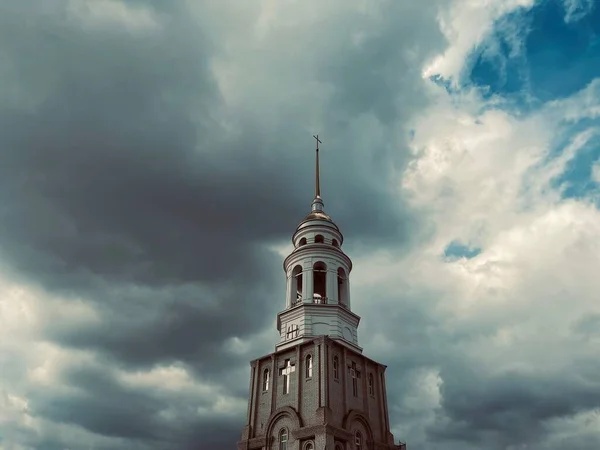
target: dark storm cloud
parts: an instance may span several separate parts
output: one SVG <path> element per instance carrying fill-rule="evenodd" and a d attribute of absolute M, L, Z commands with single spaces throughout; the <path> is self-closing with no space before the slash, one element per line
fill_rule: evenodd
<path fill-rule="evenodd" d="M 283 108 L 281 114 L 290 118 L 280 130 L 243 115 L 235 119 L 242 132 L 231 139 L 214 115 L 224 107 L 208 62 L 217 46 L 177 8 L 159 31 L 132 35 L 118 30 L 85 30 L 57 13 L 41 17 L 32 12 L 34 26 L 22 28 L 10 7 L 3 20 L 5 61 L 17 75 L 13 89 L 32 93 L 35 109 L 14 105 L 1 110 L 1 206 L 0 237 L 3 256 L 17 271 L 62 294 L 84 295 L 99 302 L 104 325 L 82 332 L 75 324 L 56 331 L 62 343 L 106 348 L 123 359 L 151 362 L 153 358 L 200 356 L 199 349 L 208 348 L 235 331 L 245 335 L 264 323 L 265 311 L 275 312 L 274 297 L 261 291 L 281 274 L 279 257 L 260 248 L 264 244 L 286 240 L 309 206 L 313 174 L 307 136 L 295 128 L 294 108 Z M 399 207 L 383 203 L 390 195 L 381 195 L 381 184 L 364 182 L 385 166 L 385 160 L 365 167 L 345 163 L 347 152 L 356 154 L 355 144 L 338 140 L 343 149 L 324 157 L 324 174 L 332 174 L 324 183 L 338 199 L 329 210 L 356 241 L 381 239 L 402 233 Z M 369 80 L 371 48 L 340 59 L 338 67 L 356 66 Z M 133 323 L 107 334 L 103 327 L 115 327 L 115 316 L 139 308 L 142 301 L 157 309 L 134 317 Z M 341 86 L 333 107 L 344 107 L 343 98 L 351 97 L 353 86 L 344 85 L 344 72 L 337 70 L 322 75 Z M 147 299 L 132 299 L 128 291 L 132 285 L 146 286 Z M 364 97 L 360 113 L 381 108 L 380 100 Z M 203 307 L 218 296 L 223 306 L 209 313 Z M 177 298 L 176 285 L 188 284 L 187 299 Z M 239 308 L 239 314 L 226 320 L 232 302 Z M 223 283 L 231 289 L 226 293 L 218 287 Z M 207 345 L 191 343 L 194 336 Z"/>
<path fill-rule="evenodd" d="M 47 282 L 71 284 L 70 277 L 88 271 L 114 281 L 127 281 L 161 285 L 169 282 L 210 281 L 218 282 L 231 277 L 231 261 L 241 270 L 232 272 L 244 280 L 255 277 L 252 244 L 259 238 L 259 225 L 265 225 L 263 232 L 268 236 L 281 227 L 277 222 L 260 220 L 253 212 L 265 203 L 276 209 L 285 209 L 284 197 L 276 198 L 267 184 L 255 181 L 275 172 L 258 168 L 253 172 L 236 167 L 225 168 L 227 162 L 212 161 L 200 151 L 216 153 L 220 150 L 206 137 L 214 124 L 202 123 L 209 115 L 209 108 L 219 99 L 204 61 L 206 56 L 197 50 L 198 40 L 178 28 L 156 38 L 146 38 L 141 42 L 95 40 L 85 35 L 66 36 L 52 50 L 55 54 L 51 65 L 36 68 L 42 77 L 59 67 L 58 84 L 35 112 L 17 114 L 14 110 L 4 111 L 2 119 L 3 223 L 5 250 L 21 268 L 49 278 Z M 18 260 L 24 246 L 40 253 L 41 259 Z M 202 119 L 193 122 L 191 115 L 202 115 Z M 249 158 L 242 153 L 240 164 Z M 277 175 L 269 177 L 276 184 Z"/>
<path fill-rule="evenodd" d="M 169 362 L 183 360 L 210 376 L 214 376 L 226 367 L 239 363 L 239 356 L 224 351 L 224 340 L 231 336 L 242 336 L 253 333 L 257 325 L 263 322 L 264 306 L 254 304 L 251 300 L 257 296 L 273 303 L 277 301 L 277 296 L 256 290 L 239 289 L 227 295 L 193 288 L 186 290 L 171 288 L 163 295 L 155 291 L 148 291 L 148 295 L 143 297 L 124 295 L 111 299 L 125 302 L 122 307 L 116 302 L 101 308 L 103 320 L 97 325 L 60 323 L 47 324 L 47 334 L 59 343 L 73 347 L 92 348 L 106 352 L 116 358 L 121 364 L 149 367 L 159 361 Z M 232 308 L 245 312 L 241 314 L 233 314 L 224 321 L 223 314 Z M 213 305 L 206 304 L 208 299 L 213 299 Z"/>
<path fill-rule="evenodd" d="M 297 139 L 291 146 L 284 137 L 287 130 L 271 130 L 263 123 L 263 133 L 279 132 L 282 141 L 264 153 L 259 131 L 245 129 L 257 123 L 240 118 L 242 137 L 231 139 L 211 116 L 221 107 L 218 90 L 207 64 L 212 49 L 201 31 L 178 14 L 163 31 L 137 38 L 121 33 L 88 33 L 59 21 L 45 20 L 42 26 L 18 30 L 16 22 L 6 18 L 8 64 L 14 65 L 19 76 L 18 90 L 25 92 L 31 87 L 48 86 L 39 96 L 43 98 L 34 110 L 2 109 L 2 228 L 3 252 L 16 268 L 39 278 L 50 288 L 86 288 L 91 273 L 112 282 L 131 282 L 152 285 L 187 282 L 219 283 L 225 280 L 245 282 L 266 276 L 256 250 L 258 244 L 286 239 L 309 205 L 312 181 L 310 157 L 297 151 L 310 145 Z M 364 214 L 342 210 L 340 220 L 349 232 L 367 232 L 373 237 L 397 233 L 397 221 L 377 199 L 383 197 L 371 188 L 351 181 L 369 176 L 343 163 L 344 152 L 340 150 L 327 171 L 336 173 L 327 183 L 342 186 L 347 201 Z M 282 156 L 285 151 L 293 152 L 293 157 Z"/>
<path fill-rule="evenodd" d="M 439 313 L 439 299 L 445 295 L 434 282 L 425 289 L 404 291 L 404 286 L 395 286 L 391 294 L 383 287 L 371 288 L 366 294 L 361 287 L 353 287 L 354 298 L 368 296 L 377 309 L 364 304 L 354 309 L 362 318 L 360 339 L 367 355 L 388 365 L 386 373 L 389 404 L 392 420 L 402 430 L 396 435 L 400 439 L 407 439 L 401 431 L 412 430 L 413 440 L 417 430 L 423 430 L 423 440 L 433 449 L 456 448 L 505 450 L 518 445 L 529 445 L 533 448 L 558 449 L 551 441 L 545 441 L 553 432 L 552 421 L 566 420 L 591 411 L 600 411 L 600 384 L 597 374 L 600 369 L 598 361 L 572 357 L 566 365 L 562 354 L 557 353 L 551 370 L 536 366 L 536 361 L 515 363 L 504 349 L 498 351 L 494 345 L 488 344 L 490 348 L 478 347 L 476 342 L 494 336 L 505 323 L 496 317 L 483 317 L 459 325 L 448 326 L 450 317 Z M 597 318 L 592 315 L 575 323 L 574 328 L 589 340 L 588 331 Z M 381 348 L 378 333 L 390 334 L 390 344 Z M 498 352 L 496 365 L 480 353 L 494 354 Z M 581 437 L 582 446 L 587 442 L 598 443 L 597 437 Z M 431 386 L 424 382 L 426 373 L 433 376 Z M 425 405 L 415 404 L 417 395 L 425 401 Z M 548 355 L 552 355 L 552 349 L 547 348 Z M 513 369 L 504 369 L 508 363 Z"/>
<path fill-rule="evenodd" d="M 247 338 L 272 323 L 284 292 L 280 257 L 265 246 L 286 242 L 309 207 L 313 191 L 312 133 L 323 131 L 309 129 L 302 105 L 271 103 L 281 120 L 271 124 L 249 105 L 236 112 L 224 102 L 209 62 L 225 45 L 196 24 L 182 3 L 134 2 L 130 5 L 159 7 L 160 28 L 141 32 L 108 24 L 91 28 L 64 13 L 69 2 L 15 2 L 0 4 L 0 68 L 6 76 L 0 94 L 5 101 L 0 108 L 0 253 L 8 271 L 61 297 L 91 303 L 99 319 L 92 324 L 71 319 L 46 320 L 43 324 L 44 337 L 64 346 L 96 352 L 108 365 L 130 368 L 184 360 L 202 379 L 214 380 L 235 365 L 248 365 L 223 347 L 229 337 Z M 373 149 L 360 133 L 368 128 L 355 127 L 355 119 L 363 115 L 368 123 L 389 123 L 410 116 L 410 110 L 424 105 L 427 99 L 418 93 L 418 68 L 397 50 L 390 53 L 401 60 L 396 66 L 384 56 L 416 30 L 435 29 L 434 15 L 396 6 L 387 11 L 385 24 L 370 23 L 374 30 L 362 50 L 324 48 L 319 79 L 335 87 L 336 94 L 324 104 L 323 186 L 327 208 L 351 242 L 395 245 L 407 241 L 411 224 L 390 185 L 390 167 L 404 164 L 406 156 L 396 130 L 383 130 Z M 147 392 L 126 390 L 107 373 L 82 370 L 67 375 L 63 382 L 78 389 L 79 395 L 36 391 L 30 407 L 37 418 L 76 425 L 99 435 L 134 439 L 122 448 L 136 448 L 136 439 L 154 440 L 171 448 L 229 448 L 239 435 L 241 417 L 170 422 L 155 417 L 167 402 Z M 339 17 L 320 32 L 350 42 L 350 32 Z M 43 441 L 30 438 L 36 448 L 59 448 L 60 438 L 46 434 Z M 393 20 L 403 14 L 416 15 L 411 27 L 399 27 Z M 411 93 L 400 104 L 388 94 L 392 89 Z M 194 415 L 194 407 L 175 397 L 179 409 Z M 438 31 L 431 40 L 437 45 L 442 41 Z M 48 309 L 58 307 L 49 300 Z"/>
<path fill-rule="evenodd" d="M 493 435 L 495 444 L 494 448 L 505 448 L 518 442 L 527 443 L 537 443 L 547 430 L 544 425 L 550 419 L 570 417 L 578 413 L 596 409 L 600 404 L 600 387 L 591 371 L 585 376 L 587 363 L 581 362 L 573 372 L 549 373 L 515 371 L 494 375 L 479 373 L 477 364 L 472 364 L 456 355 L 456 360 L 445 362 L 441 372 L 443 380 L 442 389 L 444 410 L 451 422 L 442 426 L 431 429 L 432 436 L 457 440 L 470 441 L 481 444 Z"/>
<path fill-rule="evenodd" d="M 31 406 L 40 416 L 49 417 L 56 421 L 77 425 L 84 429 L 105 437 L 126 439 L 126 442 L 139 443 L 147 448 L 157 446 L 171 446 L 178 448 L 198 448 L 198 442 L 218 442 L 222 444 L 235 442 L 238 434 L 239 419 L 212 413 L 210 418 L 199 419 L 195 418 L 198 408 L 211 408 L 209 400 L 183 392 L 174 392 L 171 397 L 161 396 L 146 388 L 124 385 L 105 367 L 94 367 L 78 366 L 61 375 L 63 383 L 69 387 L 70 394 L 49 392 L 38 396 Z M 163 413 L 170 410 L 176 411 L 175 415 Z"/>
<path fill-rule="evenodd" d="M 284 281 L 280 257 L 267 246 L 285 243 L 309 207 L 313 192 L 313 132 L 323 137 L 322 184 L 327 210 L 342 228 L 352 258 L 366 249 L 407 249 L 423 230 L 396 194 L 395 172 L 408 163 L 406 123 L 429 101 L 421 89 L 423 60 L 444 48 L 436 20 L 437 2 L 383 1 L 368 14 L 337 11 L 311 27 L 274 36 L 231 59 L 246 57 L 267 71 L 247 74 L 241 62 L 238 67 L 255 97 L 228 103 L 210 64 L 227 52 L 228 36 L 245 33 L 223 19 L 218 1 L 201 11 L 201 22 L 181 2 L 131 1 L 129 5 L 155 8 L 160 26 L 144 31 L 107 23 L 91 27 L 65 13 L 69 1 L 12 1 L 0 4 L 0 255 L 7 271 L 72 303 L 47 300 L 46 310 L 68 309 L 80 301 L 92 306 L 96 320 L 77 320 L 77 314 L 50 314 L 41 318 L 41 339 L 86 353 L 103 366 L 68 366 L 56 383 L 69 389 L 25 387 L 30 415 L 58 427 L 58 423 L 108 439 L 93 443 L 96 449 L 226 449 L 239 438 L 245 412 L 224 414 L 213 411 L 214 398 L 122 384 L 116 373 L 182 362 L 200 385 L 209 382 L 243 403 L 248 389 L 248 360 L 272 350 L 276 337 L 266 345 L 255 336 L 274 322 L 275 313 L 283 307 Z M 388 351 L 365 345 L 365 354 L 388 364 L 388 392 L 392 419 L 419 429 L 419 423 L 430 423 L 423 438 L 437 448 L 497 448 L 542 437 L 546 422 L 596 407 L 600 401 L 593 365 L 580 365 L 573 373 L 488 375 L 476 371 L 480 365 L 464 356 L 466 343 L 495 325 L 489 317 L 470 330 L 449 330 L 446 321 L 434 313 L 439 292 L 416 293 L 397 285 L 391 300 L 371 291 L 356 296 L 356 311 L 363 316 L 361 344 L 380 331 L 393 341 Z M 38 449 L 88 448 L 87 439 L 15 425 L 7 439 Z M 419 389 L 427 370 L 443 379 L 438 421 L 429 422 L 430 406 L 410 405 L 412 392 Z M 332 94 L 314 105 L 308 96 L 291 102 L 284 94 L 298 83 L 323 83 Z M 2 370 L 0 375 L 16 382 L 31 368 L 24 362 Z M 583 319 L 575 328 L 584 339 L 593 339 L 597 318 Z M 234 336 L 248 347 L 234 353 L 227 345 Z M 313 78 L 292 77 L 296 71 Z M 355 44 L 355 32 L 365 32 Z"/>
<path fill-rule="evenodd" d="M 3 257 L 22 273 L 51 290 L 95 300 L 103 321 L 94 327 L 70 323 L 52 323 L 49 335 L 68 345 L 104 349 L 129 364 L 151 364 L 159 360 L 188 359 L 197 366 L 211 358 L 213 371 L 220 367 L 217 347 L 228 335 L 249 333 L 264 323 L 264 311 L 275 299 L 260 289 L 281 270 L 274 256 L 257 245 L 282 236 L 282 222 L 291 210 L 282 189 L 271 189 L 282 178 L 267 164 L 248 170 L 254 159 L 241 151 L 236 165 L 220 159 L 219 152 L 231 154 L 240 143 L 229 143 L 230 149 L 221 150 L 208 135 L 217 131 L 210 120 L 210 110 L 220 99 L 207 65 L 208 52 L 202 33 L 180 16 L 178 23 L 158 34 L 136 39 L 123 34 L 87 33 L 59 22 L 45 21 L 41 27 L 18 31 L 16 22 L 10 27 L 18 38 L 3 42 L 12 57 L 8 61 L 34 79 L 21 81 L 21 91 L 53 79 L 53 84 L 35 110 L 4 109 L 0 114 L 1 166 L 1 204 L 0 239 Z M 280 212 L 267 221 L 259 214 L 264 204 Z M 241 312 L 225 321 L 232 304 Z M 210 309 L 205 306 L 211 302 L 221 306 Z M 25 45 L 33 40 L 42 46 Z"/>
<path fill-rule="evenodd" d="M 63 422 L 79 425 L 88 430 L 106 436 L 134 438 L 153 438 L 160 439 L 159 421 L 152 417 L 161 405 L 146 392 L 136 392 L 122 388 L 104 371 L 100 371 L 81 368 L 68 374 L 63 381 L 78 393 L 70 395 L 53 396 L 50 392 L 39 404 L 34 405 L 37 412 L 42 415 Z"/>

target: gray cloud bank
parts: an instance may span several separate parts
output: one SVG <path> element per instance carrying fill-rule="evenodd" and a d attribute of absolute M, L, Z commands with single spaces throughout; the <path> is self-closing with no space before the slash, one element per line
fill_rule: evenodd
<path fill-rule="evenodd" d="M 424 226 L 395 193 L 393 174 L 408 162 L 406 120 L 429 105 L 419 72 L 423 62 L 446 45 L 435 18 L 440 1 L 417 6 L 409 2 L 378 2 L 363 12 L 353 2 L 300 9 L 299 17 L 319 17 L 287 26 L 277 24 L 293 21 L 293 11 L 269 24 L 266 36 L 258 39 L 259 2 L 228 8 L 216 2 L 107 1 L 105 9 L 82 6 L 85 2 L 8 0 L 0 4 L 0 259 L 5 275 L 47 293 L 37 338 L 77 354 L 92 355 L 88 363 L 71 363 L 58 370 L 58 388 L 29 386 L 20 379 L 28 363 L 11 354 L 12 369 L 0 376 L 4 405 L 14 385 L 27 394 L 29 414 L 42 424 L 36 430 L 13 421 L 0 422 L 0 448 L 94 449 L 230 449 L 239 437 L 245 409 L 219 410 L 209 393 L 189 395 L 175 390 L 166 393 L 124 382 L 118 373 L 142 371 L 170 364 L 190 370 L 199 385 L 244 401 L 247 393 L 248 360 L 271 350 L 273 343 L 260 338 L 284 303 L 281 257 L 271 248 L 286 243 L 310 203 L 312 192 L 312 133 L 320 133 L 324 139 L 323 166 L 326 209 L 342 227 L 353 257 L 377 248 L 404 250 L 416 245 Z M 542 433 L 538 421 L 549 414 L 566 414 L 599 401 L 575 381 L 518 377 L 482 378 L 475 398 L 472 385 L 479 375 L 465 371 L 459 362 L 445 365 L 443 410 L 450 422 L 429 431 L 431 441 L 473 443 L 491 439 L 489 449 L 505 434 Z M 382 361 L 404 365 L 395 384 L 390 381 L 390 404 L 400 404 L 415 381 L 415 371 L 434 364 L 434 359 L 457 354 L 456 349 L 433 348 L 438 339 L 425 332 L 440 323 L 410 297 L 394 321 L 384 320 L 392 337 L 400 320 L 405 322 L 412 341 L 422 341 Z M 96 321 L 79 321 L 58 311 L 82 303 L 95 312 Z M 228 349 L 233 336 L 250 344 L 238 353 Z"/>
<path fill-rule="evenodd" d="M 323 132 L 329 155 L 324 155 L 326 197 L 337 198 L 328 208 L 355 242 L 406 242 L 408 217 L 386 189 L 384 172 L 391 159 L 403 164 L 384 142 L 389 124 L 410 111 L 387 91 L 417 84 L 416 68 L 410 69 L 396 40 L 411 33 L 395 24 L 405 8 L 384 4 L 390 15 L 361 50 L 351 50 L 351 32 L 362 16 L 351 8 L 304 29 L 291 29 L 299 39 L 318 32 L 318 46 L 295 42 L 295 57 L 278 58 L 285 46 L 271 38 L 240 59 L 226 53 L 227 38 L 251 38 L 248 26 L 235 29 L 235 12 L 212 4 L 137 2 L 107 2 L 104 6 L 64 1 L 16 1 L 0 4 L 0 68 L 4 81 L 0 91 L 0 249 L 5 273 L 68 302 L 47 301 L 46 308 L 70 308 L 68 301 L 89 303 L 100 319 L 91 324 L 54 315 L 40 324 L 41 337 L 65 348 L 89 352 L 105 364 L 95 367 L 64 368 L 59 379 L 77 392 L 68 394 L 32 389 L 28 406 L 34 416 L 49 423 L 68 424 L 111 439 L 95 448 L 229 448 L 239 437 L 241 415 L 197 419 L 193 411 L 199 406 L 176 396 L 157 399 L 151 391 L 123 386 L 112 374 L 111 367 L 144 371 L 161 364 L 182 363 L 205 381 L 226 380 L 222 388 L 245 397 L 248 358 L 258 356 L 255 348 L 240 356 L 224 350 L 227 339 L 233 336 L 245 340 L 271 325 L 283 292 L 280 256 L 268 248 L 285 242 L 310 204 L 312 190 L 312 132 Z M 267 96 L 227 105 L 211 63 L 218 57 L 228 61 L 234 71 Z M 65 441 L 51 431 L 19 436 L 10 423 L 1 427 L 17 442 L 36 448 L 88 448 L 74 437 Z M 285 94 L 296 83 L 317 83 L 316 96 L 329 88 L 331 95 L 291 103 Z M 313 58 L 323 60 L 307 80 L 285 73 L 288 65 L 314 64 Z M 381 128 L 381 141 L 365 152 L 362 147 L 372 126 Z M 176 409 L 177 422 L 157 415 L 169 405 Z M 414 92 L 401 100 L 418 106 L 427 100 Z M 247 58 L 264 67 L 265 72 L 246 70 Z M 424 15 L 418 18 L 432 28 L 434 18 Z M 267 109 L 280 120 L 260 116 Z M 226 378 L 233 369 L 240 375 Z"/>

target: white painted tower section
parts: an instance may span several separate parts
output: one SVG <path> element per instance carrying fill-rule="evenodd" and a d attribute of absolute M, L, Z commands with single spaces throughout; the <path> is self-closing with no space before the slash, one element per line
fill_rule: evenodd
<path fill-rule="evenodd" d="M 317 147 L 316 181 L 316 193 L 310 212 L 297 228 L 292 238 L 294 250 L 284 261 L 284 268 L 287 279 L 285 309 L 277 315 L 277 328 L 280 334 L 280 342 L 276 347 L 277 351 L 295 345 L 301 342 L 311 340 L 315 337 L 326 335 L 357 351 L 362 352 L 362 348 L 358 346 L 357 329 L 361 318 L 351 311 L 349 276 L 352 269 L 352 261 L 342 250 L 343 236 L 338 227 L 324 211 L 324 204 L 320 195 L 318 149 Z"/>

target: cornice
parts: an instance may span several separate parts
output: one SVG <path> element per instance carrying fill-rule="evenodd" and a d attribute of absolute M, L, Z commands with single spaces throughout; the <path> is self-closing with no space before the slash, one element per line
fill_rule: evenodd
<path fill-rule="evenodd" d="M 302 258 L 313 252 L 317 255 L 316 250 L 334 257 L 338 257 L 344 261 L 348 268 L 348 275 L 352 269 L 352 261 L 340 248 L 332 245 L 320 243 L 311 243 L 295 249 L 283 260 L 283 268 L 287 275 L 287 269 L 291 264 L 289 262 L 295 258 Z"/>
<path fill-rule="evenodd" d="M 299 226 L 293 234 L 292 237 L 292 243 L 293 243 L 297 235 L 306 231 L 310 231 L 313 229 L 323 229 L 329 232 L 334 234 L 339 235 L 340 241 L 340 245 L 343 245 L 344 237 L 339 228 L 332 228 L 330 223 L 328 226 L 328 222 L 323 222 L 321 223 L 315 222 L 301 227 Z"/>
<path fill-rule="evenodd" d="M 295 233 L 310 227 L 316 226 L 320 226 L 335 230 L 341 234 L 339 227 L 331 219 L 331 221 L 314 217 L 307 219 L 303 220 L 297 227 Z"/>
<path fill-rule="evenodd" d="M 295 318 L 305 315 L 318 316 L 324 317 L 331 316 L 332 314 L 337 314 L 347 319 L 356 326 L 360 323 L 361 317 L 350 310 L 338 304 L 324 304 L 300 303 L 299 305 L 279 312 L 277 315 L 277 319 L 279 323 L 281 317 L 285 315 L 289 315 Z"/>
<path fill-rule="evenodd" d="M 271 353 L 267 354 L 255 359 L 251 363 L 259 364 L 261 361 L 269 360 L 281 353 L 289 352 L 291 348 L 295 348 L 297 346 L 305 346 L 311 344 L 320 344 L 322 345 L 328 343 L 348 349 L 349 347 L 345 345 L 341 339 L 332 339 L 331 337 L 322 335 L 312 337 L 310 336 L 305 336 L 306 340 L 294 344 L 294 346 L 281 350 L 277 350 Z M 363 358 L 370 363 L 379 367 L 384 374 L 387 367 L 387 365 L 379 363 L 378 361 L 374 360 L 354 349 L 349 349 L 351 350 L 356 352 L 356 356 Z"/>

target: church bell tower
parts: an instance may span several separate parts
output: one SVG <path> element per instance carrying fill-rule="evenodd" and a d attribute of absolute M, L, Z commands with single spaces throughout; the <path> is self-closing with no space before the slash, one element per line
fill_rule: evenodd
<path fill-rule="evenodd" d="M 315 193 L 310 212 L 300 223 L 292 236 L 293 250 L 282 263 L 287 279 L 284 308 L 277 316 L 277 329 L 281 337 L 274 352 L 251 362 L 250 390 L 247 421 L 237 450 L 404 450 L 405 444 L 396 445 L 390 430 L 385 380 L 385 366 L 366 357 L 358 343 L 357 329 L 361 318 L 351 311 L 349 275 L 352 269 L 352 262 L 342 249 L 343 236 L 339 228 L 325 212 L 320 190 L 319 137 L 315 135 L 316 143 Z"/>

